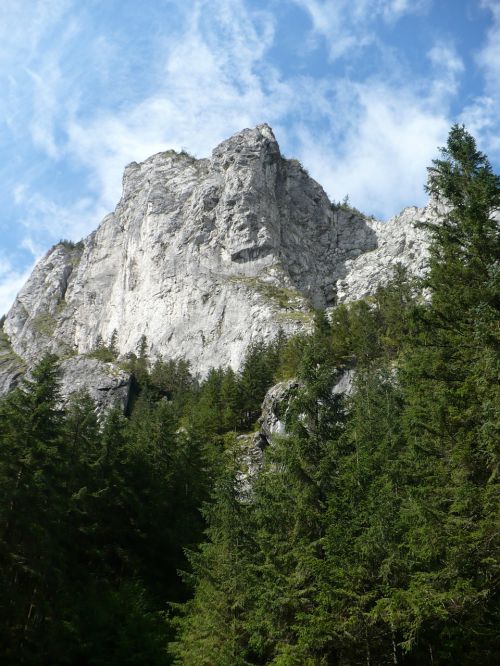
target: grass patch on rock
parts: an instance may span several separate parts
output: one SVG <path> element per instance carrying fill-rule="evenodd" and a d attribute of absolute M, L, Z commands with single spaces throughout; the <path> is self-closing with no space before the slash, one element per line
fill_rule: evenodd
<path fill-rule="evenodd" d="M 288 288 L 277 286 L 263 281 L 257 277 L 234 276 L 230 278 L 230 282 L 241 283 L 256 291 L 267 300 L 272 302 L 282 309 L 296 309 L 303 308 L 305 304 L 305 299 L 298 291 Z"/>
<path fill-rule="evenodd" d="M 55 316 L 47 312 L 38 315 L 33 318 L 32 323 L 33 328 L 39 333 L 47 337 L 52 337 L 54 333 L 55 329 L 57 325 L 57 321 Z"/>

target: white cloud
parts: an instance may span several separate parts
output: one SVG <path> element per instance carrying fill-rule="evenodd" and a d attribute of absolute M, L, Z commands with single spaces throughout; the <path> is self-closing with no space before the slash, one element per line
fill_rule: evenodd
<path fill-rule="evenodd" d="M 59 69 L 56 63 L 52 63 L 43 74 L 29 70 L 27 70 L 33 82 L 34 104 L 36 111 L 32 118 L 30 125 L 31 134 L 34 144 L 44 150 L 48 156 L 55 159 L 59 153 L 54 134 L 54 125 L 58 107 L 59 100 L 56 92 L 60 77 Z"/>
<path fill-rule="evenodd" d="M 475 136 L 481 135 L 495 128 L 498 118 L 497 106 L 494 99 L 487 96 L 476 98 L 473 102 L 465 107 L 462 112 L 459 120 L 464 123 L 469 131 Z"/>
<path fill-rule="evenodd" d="M 425 203 L 426 198 L 423 188 L 426 178 L 426 168 L 436 153 L 436 147 L 444 142 L 449 126 L 448 119 L 425 100 L 407 90 L 397 90 L 386 85 L 374 83 L 351 85 L 351 95 L 356 98 L 346 101 L 346 110 L 356 108 L 357 112 L 352 114 L 341 144 L 327 137 L 315 138 L 305 126 L 301 128 L 302 145 L 300 155 L 303 162 L 322 184 L 333 199 L 340 200 L 347 194 L 353 204 L 364 211 L 386 218 L 408 205 Z"/>
<path fill-rule="evenodd" d="M 295 4 L 299 6 L 308 14 L 311 21 L 314 34 L 326 40 L 331 60 L 335 60 L 349 53 L 350 56 L 376 41 L 372 27 L 375 20 L 382 18 L 386 21 L 393 23 L 408 13 L 418 13 L 428 8 L 431 0 L 292 0 Z"/>
<path fill-rule="evenodd" d="M 431 3 L 431 0 L 385 0 L 383 3 L 383 14 L 385 19 L 389 21 L 393 21 L 398 19 L 405 14 L 412 13 L 420 13 L 426 11 L 429 7 Z"/>
<path fill-rule="evenodd" d="M 432 81 L 433 94 L 439 102 L 443 102 L 446 97 L 457 93 L 460 81 L 460 75 L 464 72 L 465 68 L 464 64 L 453 45 L 440 42 L 433 47 L 427 54 L 437 75 Z"/>
<path fill-rule="evenodd" d="M 464 66 L 463 61 L 456 52 L 455 48 L 450 45 L 440 43 L 437 44 L 429 51 L 428 56 L 432 63 L 436 66 L 453 73 L 458 73 L 464 71 Z"/>
<path fill-rule="evenodd" d="M 500 2 L 497 0 L 482 0 L 482 7 L 491 12 L 493 21 L 487 35 L 486 43 L 477 56 L 478 63 L 482 69 L 485 77 L 487 88 L 495 97 L 500 98 L 500 87 L 499 83 L 500 79 Z"/>
<path fill-rule="evenodd" d="M 22 183 L 16 184 L 12 190 L 13 199 L 16 205 L 24 205 L 26 200 L 27 188 L 26 184 Z"/>
<path fill-rule="evenodd" d="M 21 247 L 29 252 L 36 261 L 41 258 L 46 248 L 39 243 L 31 237 L 24 237 L 21 242 Z"/>
<path fill-rule="evenodd" d="M 58 68 L 52 55 L 61 51 L 65 30 L 55 31 L 56 26 L 60 25 L 72 4 L 70 0 L 3 0 L 0 4 L 0 84 L 2 88 L 2 95 L 0 99 L 0 123 L 4 121 L 13 133 L 22 133 L 27 125 L 31 125 L 36 143 L 44 147 L 51 156 L 56 152 L 52 136 L 50 119 L 53 115 L 56 97 L 55 86 L 57 82 Z M 38 126 L 35 122 L 39 118 Z"/>
<path fill-rule="evenodd" d="M 498 109 L 500 104 L 500 2 L 496 0 L 481 0 L 481 7 L 491 14 L 492 21 L 483 47 L 477 54 L 476 60 L 484 77 L 484 86 L 483 93 L 472 101 L 463 109 L 460 119 L 474 135 L 485 152 L 490 156 L 500 158 L 500 125 Z"/>
<path fill-rule="evenodd" d="M 84 197 L 77 200 L 70 206 L 61 206 L 52 200 L 39 193 L 31 193 L 27 191 L 24 193 L 25 213 L 21 220 L 23 226 L 38 237 L 30 237 L 32 245 L 29 249 L 26 239 L 22 241 L 26 250 L 38 247 L 40 235 L 53 242 L 64 238 L 74 240 L 79 240 L 95 228 L 104 215 L 109 211 L 92 198 Z"/>
<path fill-rule="evenodd" d="M 444 145 L 452 120 L 450 105 L 456 98 L 464 65 L 452 44 L 441 43 L 430 50 L 428 56 L 433 66 L 433 73 L 426 78 L 405 79 L 392 70 L 391 76 L 368 79 L 363 82 L 341 81 L 328 88 L 300 92 L 301 98 L 309 98 L 312 106 L 323 109 L 329 120 L 330 130 L 319 137 L 311 130 L 309 122 L 299 124 L 300 145 L 299 156 L 314 177 L 322 184 L 333 199 L 340 200 L 349 195 L 351 202 L 360 209 L 386 219 L 407 205 L 423 205 L 427 198 L 423 187 L 427 178 L 427 168 L 436 154 L 438 145 Z"/>
<path fill-rule="evenodd" d="M 14 301 L 17 294 L 28 278 L 35 264 L 33 264 L 23 271 L 16 270 L 13 266 L 9 258 L 0 256 L 0 316 L 7 313 Z"/>
<path fill-rule="evenodd" d="M 359 50 L 373 41 L 373 37 L 361 28 L 369 21 L 366 12 L 367 0 L 292 0 L 308 14 L 312 23 L 313 33 L 326 40 L 330 58 L 333 61 L 349 52 Z"/>
<path fill-rule="evenodd" d="M 0 64 L 4 65 L 16 61 L 24 62 L 30 60 L 38 55 L 40 45 L 52 29 L 65 15 L 71 7 L 73 0 L 3 0 L 0 4 Z"/>

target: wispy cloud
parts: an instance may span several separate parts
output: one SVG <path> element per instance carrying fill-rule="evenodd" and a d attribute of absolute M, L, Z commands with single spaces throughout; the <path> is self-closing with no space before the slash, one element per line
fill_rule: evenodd
<path fill-rule="evenodd" d="M 415 14 L 422 13 L 428 10 L 433 0 L 382 0 L 382 11 L 385 19 L 390 22 L 397 20 L 406 14 Z"/>
<path fill-rule="evenodd" d="M 490 155 L 495 155 L 500 158 L 500 130 L 499 123 L 500 87 L 500 0 L 481 0 L 481 7 L 489 12 L 492 20 L 491 25 L 487 33 L 484 45 L 477 55 L 477 63 L 484 77 L 485 84 L 483 93 L 465 107 L 460 119 L 474 132 Z"/>
<path fill-rule="evenodd" d="M 478 55 L 478 62 L 483 70 L 487 85 L 490 90 L 500 96 L 500 89 L 499 85 L 500 75 L 500 4 L 499 0 L 482 0 L 481 4 L 483 8 L 490 12 L 492 17 L 492 24 L 488 32 L 486 42 L 484 46 Z"/>
<path fill-rule="evenodd" d="M 53 57 L 57 50 L 56 44 L 61 41 L 61 31 L 54 33 L 56 26 L 60 25 L 72 3 L 68 0 L 4 0 L 0 5 L 0 82 L 3 88 L 0 103 L 0 122 L 7 122 L 12 132 L 24 130 L 27 118 L 31 114 L 31 123 L 37 114 L 42 118 L 41 125 L 46 125 L 36 138 L 52 153 L 55 149 L 52 140 L 48 133 L 47 120 L 54 107 L 54 96 L 50 93 L 59 74 L 58 66 Z M 39 71 L 40 65 L 43 71 Z"/>
<path fill-rule="evenodd" d="M 0 5 L 0 64 L 10 63 L 16 56 L 23 62 L 29 61 L 40 54 L 40 47 L 55 26 L 65 15 L 72 5 L 72 0 L 4 0 Z"/>
<path fill-rule="evenodd" d="M 28 278 L 34 266 L 34 262 L 22 271 L 15 268 L 10 258 L 1 253 L 0 256 L 0 316 L 7 313 L 15 297 Z"/>
<path fill-rule="evenodd" d="M 391 23 L 396 21 L 406 14 L 421 12 L 430 5 L 429 0 L 292 0 L 295 4 L 299 6 L 308 14 L 312 24 L 313 33 L 318 37 L 323 38 L 326 42 L 330 58 L 334 60 L 348 54 L 351 57 L 376 41 L 375 32 L 371 28 L 376 20 L 381 19 Z"/>
<path fill-rule="evenodd" d="M 463 109 L 460 119 L 474 136 L 482 137 L 496 131 L 496 127 L 498 120 L 498 107 L 493 98 L 488 96 L 482 96 L 477 98 Z"/>
<path fill-rule="evenodd" d="M 423 188 L 426 178 L 426 168 L 435 154 L 436 146 L 442 143 L 449 126 L 446 116 L 439 112 L 426 100 L 407 90 L 397 90 L 384 84 L 374 82 L 350 87 L 350 92 L 345 92 L 344 111 L 347 115 L 350 109 L 357 108 L 356 113 L 350 115 L 350 121 L 344 130 L 343 140 L 339 142 L 338 137 L 318 140 L 305 126 L 301 126 L 301 157 L 303 162 L 308 165 L 312 174 L 320 180 L 332 198 L 338 200 L 347 195 L 356 206 L 368 212 L 387 218 L 397 210 L 411 204 L 422 204 L 425 200 Z"/>
<path fill-rule="evenodd" d="M 22 246 L 26 249 L 41 248 L 40 233 L 53 242 L 64 238 L 79 239 L 85 236 L 94 229 L 102 218 L 110 210 L 91 197 L 83 197 L 75 201 L 69 206 L 62 206 L 38 192 L 32 193 L 24 188 L 23 193 L 23 207 L 24 213 L 20 220 L 23 227 L 28 231 L 37 235 L 22 239 Z"/>
<path fill-rule="evenodd" d="M 432 47 L 427 54 L 429 59 L 433 66 L 434 72 L 434 76 L 431 81 L 433 90 L 432 93 L 437 100 L 438 104 L 443 104 L 446 100 L 446 98 L 457 93 L 460 82 L 460 77 L 464 71 L 465 67 L 462 59 L 458 54 L 454 46 L 441 41 Z"/>

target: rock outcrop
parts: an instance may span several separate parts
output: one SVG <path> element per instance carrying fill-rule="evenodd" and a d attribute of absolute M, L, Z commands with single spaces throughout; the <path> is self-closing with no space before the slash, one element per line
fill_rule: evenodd
<path fill-rule="evenodd" d="M 239 367 L 249 344 L 256 339 L 270 340 L 280 328 L 291 333 L 309 325 L 311 307 L 326 307 L 367 294 L 389 275 L 390 266 L 399 261 L 421 272 L 427 246 L 421 231 L 414 230 L 413 222 L 429 214 L 424 210 L 408 209 L 385 225 L 367 218 L 355 211 L 332 205 L 321 186 L 312 179 L 297 161 L 283 158 L 271 129 L 266 124 L 240 132 L 218 146 L 209 159 L 197 159 L 185 153 L 167 151 L 127 167 L 123 179 L 123 195 L 114 212 L 105 217 L 98 229 L 77 245 L 59 243 L 39 262 L 8 314 L 4 327 L 14 353 L 30 365 L 46 351 L 56 352 L 64 358 L 84 358 L 101 340 L 107 344 L 112 337 L 121 356 L 136 350 L 145 335 L 150 357 L 187 358 L 195 371 L 203 375 L 213 365 Z M 80 361 L 73 360 L 67 367 L 80 368 Z M 71 389 L 71 370 L 66 388 Z"/>
<path fill-rule="evenodd" d="M 22 359 L 13 352 L 12 347 L 8 338 L 4 332 L 0 329 L 0 396 L 6 393 L 16 387 L 22 378 L 26 370 L 26 366 Z"/>
<path fill-rule="evenodd" d="M 372 293 L 380 285 L 386 284 L 393 275 L 393 269 L 398 265 L 404 267 L 411 275 L 421 277 L 425 271 L 428 253 L 428 246 L 425 233 L 419 225 L 423 223 L 431 224 L 437 220 L 435 206 L 430 205 L 421 209 L 414 207 L 407 208 L 386 223 L 374 221 L 370 223 L 377 237 L 377 246 L 372 250 L 364 253 L 352 260 L 348 260 L 345 267 L 346 271 L 345 277 L 337 282 L 337 303 L 343 303 L 358 300 Z"/>
<path fill-rule="evenodd" d="M 295 379 L 280 382 L 269 389 L 264 399 L 261 410 L 261 416 L 259 420 L 259 430 L 255 438 L 256 443 L 262 448 L 266 446 L 271 440 L 274 435 L 286 435 L 287 414 L 291 404 L 301 387 L 301 384 Z"/>
<path fill-rule="evenodd" d="M 297 397 L 303 387 L 302 383 L 296 379 L 290 379 L 276 384 L 268 390 L 261 407 L 261 415 L 259 419 L 259 429 L 254 436 L 254 444 L 262 449 L 270 443 L 273 437 L 287 435 L 287 425 L 289 413 L 293 400 Z M 352 394 L 354 385 L 354 369 L 338 370 L 332 389 L 332 395 L 348 396 Z"/>
<path fill-rule="evenodd" d="M 103 413 L 114 406 L 118 406 L 125 412 L 128 406 L 131 388 L 131 378 L 129 374 L 120 369 L 114 363 L 106 363 L 93 358 L 89 358 L 82 356 L 77 356 L 64 360 L 61 364 L 61 392 L 64 397 L 79 391 L 87 391 L 97 405 L 99 413 Z"/>

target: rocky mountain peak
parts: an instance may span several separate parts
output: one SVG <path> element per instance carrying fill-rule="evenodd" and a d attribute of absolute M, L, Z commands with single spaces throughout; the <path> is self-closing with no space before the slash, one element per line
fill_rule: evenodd
<path fill-rule="evenodd" d="M 390 275 L 390 266 L 398 261 L 420 273 L 425 263 L 426 241 L 413 222 L 433 217 L 430 209 L 408 209 L 385 225 L 367 218 L 352 208 L 332 205 L 322 187 L 307 174 L 298 161 L 283 158 L 271 128 L 265 124 L 239 132 L 214 148 L 210 159 L 198 159 L 184 152 L 166 151 L 125 167 L 122 196 L 114 212 L 106 216 L 97 229 L 78 245 L 58 244 L 39 262 L 8 314 L 4 327 L 14 353 L 29 366 L 47 349 L 65 358 L 80 358 L 66 365 L 81 372 L 99 341 L 109 342 L 112 337 L 121 356 L 137 350 L 145 335 L 150 356 L 189 359 L 195 371 L 203 374 L 216 365 L 238 368 L 251 341 L 272 339 L 280 328 L 289 333 L 309 326 L 312 307 L 327 307 L 368 294 Z"/>
<path fill-rule="evenodd" d="M 280 149 L 272 129 L 268 124 L 264 123 L 259 125 L 254 128 L 246 128 L 220 143 L 212 152 L 212 164 L 219 165 L 225 170 L 233 165 L 240 166 L 247 165 L 249 160 L 259 159 L 263 161 L 276 162 L 281 158 Z"/>

